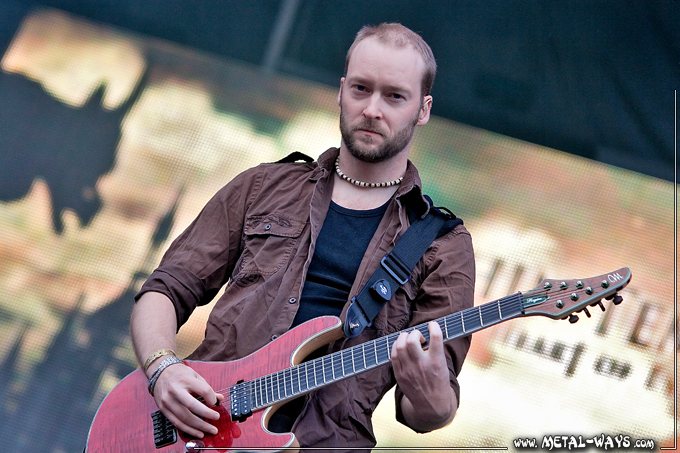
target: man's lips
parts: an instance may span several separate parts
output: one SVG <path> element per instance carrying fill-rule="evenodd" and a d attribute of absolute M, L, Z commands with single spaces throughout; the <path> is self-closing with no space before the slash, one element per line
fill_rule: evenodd
<path fill-rule="evenodd" d="M 356 130 L 358 132 L 371 135 L 376 135 L 380 136 L 384 135 L 380 132 L 375 130 L 368 129 L 364 129 L 360 128 Z"/>

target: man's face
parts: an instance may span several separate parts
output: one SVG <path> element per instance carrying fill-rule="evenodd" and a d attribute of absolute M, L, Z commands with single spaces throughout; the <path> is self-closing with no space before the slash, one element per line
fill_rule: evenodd
<path fill-rule="evenodd" d="M 398 48 L 382 44 L 373 38 L 367 38 L 357 45 L 351 55 L 346 77 L 342 79 L 338 102 L 341 108 L 340 125 L 343 143 L 352 156 L 366 162 L 380 162 L 391 158 L 410 147 L 415 127 L 427 123 L 429 116 L 431 96 L 421 97 L 421 82 L 425 68 L 422 58 L 418 52 L 410 46 Z"/>

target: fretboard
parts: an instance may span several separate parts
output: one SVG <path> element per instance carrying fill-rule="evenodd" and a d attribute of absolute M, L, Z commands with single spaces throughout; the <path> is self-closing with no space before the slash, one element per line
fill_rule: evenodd
<path fill-rule="evenodd" d="M 396 333 L 329 354 L 281 371 L 238 384 L 230 389 L 233 410 L 235 404 L 249 411 L 264 408 L 274 404 L 295 398 L 318 388 L 386 364 L 391 361 L 391 348 L 401 332 Z M 436 320 L 441 328 L 444 342 L 459 338 L 518 316 L 523 313 L 521 292 L 507 297 L 443 317 Z M 427 322 L 403 331 L 410 332 L 417 329 L 421 332 L 428 345 L 430 338 Z"/>

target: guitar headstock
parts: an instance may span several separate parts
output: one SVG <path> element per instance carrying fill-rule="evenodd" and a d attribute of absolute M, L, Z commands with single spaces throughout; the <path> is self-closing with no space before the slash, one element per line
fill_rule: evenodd
<path fill-rule="evenodd" d="M 575 322 L 579 319 L 573 312 L 583 311 L 589 318 L 588 306 L 599 306 L 604 311 L 602 299 L 612 300 L 616 306 L 624 299 L 617 293 L 631 281 L 631 270 L 626 267 L 609 273 L 594 277 L 572 280 L 553 280 L 545 279 L 535 288 L 522 294 L 522 304 L 525 316 L 541 315 L 550 317 L 554 319 L 564 319 L 568 317 L 571 323 Z"/>

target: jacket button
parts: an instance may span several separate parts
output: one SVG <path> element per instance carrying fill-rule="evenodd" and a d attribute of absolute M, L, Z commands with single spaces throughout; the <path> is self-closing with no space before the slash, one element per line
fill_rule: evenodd
<path fill-rule="evenodd" d="M 273 341 L 274 340 L 279 337 L 278 336 L 278 335 L 275 334 L 271 336 L 271 340 Z"/>
<path fill-rule="evenodd" d="M 293 304 L 297 302 L 297 299 L 295 298 L 290 298 L 288 302 L 291 304 Z"/>
<path fill-rule="evenodd" d="M 264 227 L 265 231 L 269 231 L 271 228 L 271 224 L 268 224 Z"/>

